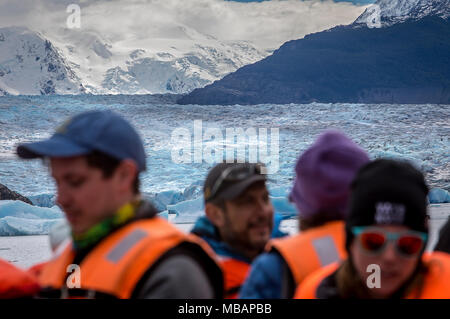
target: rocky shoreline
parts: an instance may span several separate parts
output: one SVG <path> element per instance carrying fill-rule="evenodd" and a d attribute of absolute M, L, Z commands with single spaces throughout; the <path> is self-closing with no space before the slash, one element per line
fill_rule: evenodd
<path fill-rule="evenodd" d="M 26 197 L 16 192 L 9 189 L 9 188 L 2 184 L 0 184 L 0 200 L 19 200 L 31 205 L 33 205 L 32 201 Z"/>

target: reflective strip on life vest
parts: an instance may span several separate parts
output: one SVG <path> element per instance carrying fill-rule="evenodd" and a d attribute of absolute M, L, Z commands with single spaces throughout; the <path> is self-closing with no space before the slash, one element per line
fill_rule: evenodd
<path fill-rule="evenodd" d="M 319 259 L 321 267 L 328 265 L 339 260 L 339 254 L 333 238 L 333 237 L 328 235 L 328 236 L 319 237 L 319 238 L 312 240 L 312 244 Z"/>
<path fill-rule="evenodd" d="M 139 229 L 135 229 L 132 233 L 129 234 L 116 245 L 110 252 L 107 256 L 106 259 L 114 263 L 118 263 L 127 252 L 140 241 L 145 238 L 148 234 L 144 231 Z"/>
<path fill-rule="evenodd" d="M 270 241 L 266 249 L 269 251 L 276 250 L 282 257 L 288 266 L 297 285 L 301 283 L 309 274 L 318 269 L 340 260 L 345 259 L 347 255 L 345 247 L 345 225 L 343 221 L 332 221 L 321 226 L 309 229 L 296 235 L 281 239 L 277 239 Z"/>

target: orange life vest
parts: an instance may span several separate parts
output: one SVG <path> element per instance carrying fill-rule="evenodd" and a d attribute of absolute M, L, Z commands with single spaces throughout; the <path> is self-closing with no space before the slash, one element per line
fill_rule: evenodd
<path fill-rule="evenodd" d="M 35 278 L 30 274 L 24 271 L 5 261 L 0 260 L 0 298 L 2 299 L 13 298 L 30 297 L 34 295 L 38 292 L 40 288 Z"/>
<path fill-rule="evenodd" d="M 287 264 L 294 278 L 296 285 L 300 284 L 307 276 L 316 270 L 335 262 L 346 258 L 347 254 L 345 248 L 345 225 L 343 221 L 333 221 L 321 226 L 309 229 L 294 236 L 279 239 L 275 239 L 269 242 L 267 250 L 275 250 L 279 252 Z"/>
<path fill-rule="evenodd" d="M 305 278 L 299 286 L 298 286 L 293 299 L 317 299 L 316 292 L 318 288 L 322 281 L 336 271 L 339 267 L 339 263 L 337 262 L 324 267 L 319 269 L 314 272 Z"/>
<path fill-rule="evenodd" d="M 248 274 L 251 265 L 243 261 L 228 257 L 219 258 L 219 262 L 221 266 L 224 275 L 225 285 L 225 294 L 224 292 L 225 299 L 236 299 L 243 284 Z"/>
<path fill-rule="evenodd" d="M 97 293 L 118 298 L 130 298 L 136 285 L 147 270 L 159 260 L 165 253 L 183 243 L 193 244 L 203 254 L 198 254 L 200 263 L 213 265 L 215 271 L 207 271 L 214 285 L 213 289 L 220 290 L 219 295 L 220 297 L 223 289 L 223 277 L 216 275 L 221 272 L 213 257 L 213 253 L 207 244 L 197 237 L 183 233 L 164 219 L 157 217 L 153 218 L 138 220 L 124 226 L 101 241 L 84 259 L 79 266 L 79 272 L 73 272 L 67 280 L 73 280 L 71 287 L 75 286 L 86 292 L 89 297 L 94 297 Z M 70 266 L 75 257 L 75 253 L 70 244 L 60 255 L 49 261 L 39 275 L 39 283 L 44 288 L 62 291 L 62 297 L 68 297 L 73 289 L 67 288 L 66 279 L 69 271 L 74 271 Z M 78 274 L 79 284 L 79 288 L 76 284 Z"/>
<path fill-rule="evenodd" d="M 420 292 L 416 290 L 414 290 L 405 297 L 405 299 L 450 299 L 450 255 L 442 252 L 435 252 L 431 253 L 425 253 L 422 258 L 429 270 L 425 276 L 423 286 Z M 338 263 L 334 263 L 315 272 L 306 278 L 298 288 L 295 295 L 294 299 L 317 299 L 316 292 L 322 281 L 333 273 L 338 269 L 339 265 Z"/>
<path fill-rule="evenodd" d="M 34 265 L 27 270 L 27 272 L 35 278 L 37 279 L 44 268 L 46 266 L 47 262 L 43 262 Z"/>
<path fill-rule="evenodd" d="M 450 254 L 439 252 L 430 253 L 424 254 L 423 259 L 428 267 L 428 272 L 424 279 L 424 283 L 421 292 L 412 291 L 405 299 L 450 299 Z"/>

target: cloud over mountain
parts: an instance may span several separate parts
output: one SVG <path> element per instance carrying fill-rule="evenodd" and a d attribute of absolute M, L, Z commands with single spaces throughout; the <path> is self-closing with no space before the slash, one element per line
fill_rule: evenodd
<path fill-rule="evenodd" d="M 85 1 L 63 0 L 3 0 L 0 5 L 0 27 L 20 24 L 37 31 L 49 33 L 64 27 L 69 13 L 66 12 L 67 6 L 72 3 L 79 4 L 81 8 L 81 29 L 87 31 L 95 31 L 114 41 L 126 41 L 131 38 L 161 38 L 180 37 L 179 31 L 176 27 L 180 24 L 223 40 L 245 40 L 253 42 L 262 49 L 270 48 L 275 49 L 288 40 L 300 38 L 307 34 L 327 29 L 336 25 L 350 23 L 364 11 L 365 7 L 346 2 L 340 2 L 313 0 L 292 0 L 243 3 L 220 0 L 113 0 L 109 1 L 91 0 Z"/>

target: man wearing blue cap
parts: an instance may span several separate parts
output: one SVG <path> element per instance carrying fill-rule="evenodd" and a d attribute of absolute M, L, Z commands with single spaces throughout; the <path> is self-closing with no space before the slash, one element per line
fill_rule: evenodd
<path fill-rule="evenodd" d="M 120 116 L 110 111 L 92 111 L 77 115 L 62 125 L 50 139 L 33 143 L 19 145 L 17 152 L 21 158 L 48 158 L 51 172 L 57 186 L 57 202 L 66 215 L 72 231 L 72 243 L 59 255 L 47 263 L 39 276 L 39 282 L 42 288 L 40 295 L 44 297 L 55 297 L 100 298 L 104 297 L 125 298 L 221 298 L 223 289 L 222 274 L 207 245 L 195 237 L 183 233 L 163 219 L 156 216 L 156 212 L 151 204 L 141 199 L 139 188 L 139 173 L 146 169 L 145 153 L 141 139 L 132 126 Z"/>

